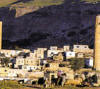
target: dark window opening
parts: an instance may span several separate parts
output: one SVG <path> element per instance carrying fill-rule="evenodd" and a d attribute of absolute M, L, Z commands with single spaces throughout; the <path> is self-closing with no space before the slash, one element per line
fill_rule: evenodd
<path fill-rule="evenodd" d="M 44 65 L 47 67 L 50 67 L 50 65 L 48 64 Z"/>

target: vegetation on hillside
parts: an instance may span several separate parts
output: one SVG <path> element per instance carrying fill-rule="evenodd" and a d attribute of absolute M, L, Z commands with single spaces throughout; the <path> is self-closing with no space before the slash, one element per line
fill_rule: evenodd
<path fill-rule="evenodd" d="M 3 7 L 8 5 L 12 3 L 18 1 L 16 0 L 0 0 L 0 7 Z"/>
<path fill-rule="evenodd" d="M 0 89 L 22 89 L 23 87 L 20 83 L 19 85 L 17 81 L 12 81 L 8 80 L 6 81 L 5 79 L 4 81 L 0 81 Z"/>
<path fill-rule="evenodd" d="M 4 66 L 8 66 L 8 65 L 10 62 L 10 58 L 4 57 L 6 58 L 2 58 L 1 61 L 1 65 Z"/>
<path fill-rule="evenodd" d="M 31 5 L 34 6 L 45 7 L 43 6 L 57 5 L 61 4 L 66 0 L 0 0 L 0 7 L 3 7 L 11 5 L 18 5 L 31 6 Z M 100 0 L 79 0 L 81 1 L 85 1 L 91 3 L 99 2 Z"/>
<path fill-rule="evenodd" d="M 72 69 L 75 71 L 80 69 L 83 68 L 85 63 L 83 58 L 72 58 L 74 59 L 70 59 L 70 64 Z"/>
<path fill-rule="evenodd" d="M 3 7 L 11 5 L 18 5 L 31 6 L 40 6 L 41 7 L 46 6 L 55 5 L 62 4 L 64 0 L 28 0 L 30 1 L 26 0 L 26 2 L 23 2 L 23 0 L 1 0 L 0 3 L 0 7 Z"/>
<path fill-rule="evenodd" d="M 57 5 L 62 4 L 64 0 L 33 0 L 35 1 L 31 1 L 27 3 L 24 4 L 26 5 L 30 5 L 43 7 L 44 6 Z"/>
<path fill-rule="evenodd" d="M 26 84 L 27 85 L 23 84 L 25 85 L 20 84 L 19 85 L 17 81 L 5 80 L 4 81 L 0 81 L 0 89 L 39 89 L 44 89 L 43 86 L 37 86 L 37 88 L 36 87 L 34 88 L 34 86 L 33 85 L 29 85 L 29 86 Z M 63 87 L 59 86 L 53 87 L 53 86 L 45 89 L 100 89 L 100 88 L 94 87 L 84 87 L 80 88 L 82 87 L 78 87 L 71 85 L 66 85 Z M 42 88 L 40 88 L 40 87 L 41 87 Z"/>
<path fill-rule="evenodd" d="M 83 0 L 81 1 L 85 1 L 89 3 L 95 3 L 100 2 L 100 0 Z"/>
<path fill-rule="evenodd" d="M 100 89 L 100 88 L 94 87 L 78 87 L 71 85 L 67 85 L 63 87 L 58 86 L 60 87 L 56 86 L 58 87 L 46 88 L 47 89 Z M 40 88 L 43 89 L 45 88 Z"/>

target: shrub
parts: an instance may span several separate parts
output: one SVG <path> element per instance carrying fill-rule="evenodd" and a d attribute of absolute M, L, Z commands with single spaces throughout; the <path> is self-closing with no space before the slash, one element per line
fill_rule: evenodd
<path fill-rule="evenodd" d="M 22 87 L 23 87 L 20 83 L 19 85 L 17 81 L 6 80 L 2 80 L 4 81 L 0 81 L 0 89 L 11 89 L 18 88 L 18 89 Z"/>
<path fill-rule="evenodd" d="M 72 59 L 71 59 L 70 63 L 71 67 L 74 71 L 78 70 L 84 67 L 85 63 L 83 58 L 74 58 Z"/>

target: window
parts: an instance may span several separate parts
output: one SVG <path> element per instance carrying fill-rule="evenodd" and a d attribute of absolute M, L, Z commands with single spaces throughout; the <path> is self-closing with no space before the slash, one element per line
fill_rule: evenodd
<path fill-rule="evenodd" d="M 52 55 L 55 53 L 51 52 L 51 56 Z"/>
<path fill-rule="evenodd" d="M 87 46 L 86 46 L 83 48 L 87 48 Z"/>
<path fill-rule="evenodd" d="M 51 78 L 54 79 L 56 77 L 53 75 L 51 75 Z"/>
<path fill-rule="evenodd" d="M 4 71 L 7 72 L 7 70 Z"/>
<path fill-rule="evenodd" d="M 41 56 L 40 56 L 37 58 L 41 58 Z"/>
<path fill-rule="evenodd" d="M 79 46 L 76 47 L 79 48 Z"/>
<path fill-rule="evenodd" d="M 50 65 L 48 64 L 44 65 L 47 67 L 50 67 Z"/>
<path fill-rule="evenodd" d="M 59 64 L 59 67 L 65 67 L 65 64 Z"/>
<path fill-rule="evenodd" d="M 68 55 L 73 55 L 71 53 Z"/>

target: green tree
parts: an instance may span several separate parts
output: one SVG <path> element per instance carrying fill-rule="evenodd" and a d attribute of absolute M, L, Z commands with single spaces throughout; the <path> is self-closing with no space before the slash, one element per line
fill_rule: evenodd
<path fill-rule="evenodd" d="M 14 48 L 16 50 L 21 50 L 23 48 L 18 47 L 20 46 L 15 45 Z"/>
<path fill-rule="evenodd" d="M 70 60 L 70 64 L 72 69 L 75 71 L 80 69 L 83 68 L 85 63 L 83 58 L 74 58 Z"/>
<path fill-rule="evenodd" d="M 4 66 L 8 66 L 9 62 L 10 64 L 10 59 L 7 57 L 3 58 L 1 60 L 1 65 Z"/>

